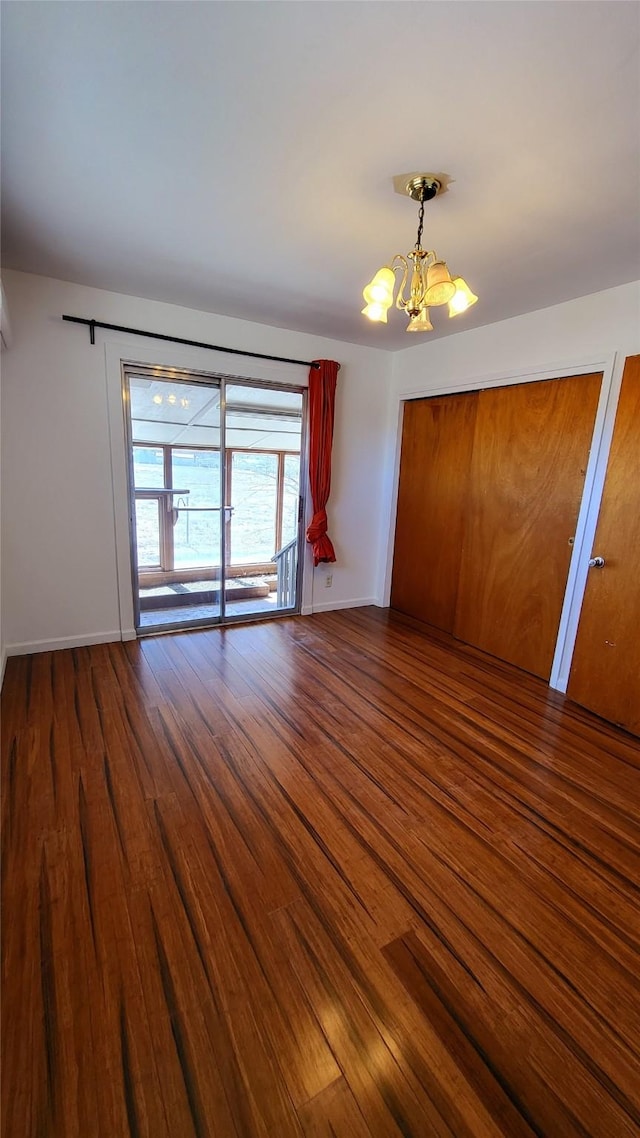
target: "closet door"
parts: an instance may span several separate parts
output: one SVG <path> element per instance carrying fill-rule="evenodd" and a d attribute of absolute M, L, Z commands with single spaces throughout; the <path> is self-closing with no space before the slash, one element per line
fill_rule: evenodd
<path fill-rule="evenodd" d="M 604 558 L 604 567 L 590 567 L 569 681 L 568 695 L 582 705 L 640 736 L 640 355 L 628 359 L 625 368 L 595 540 L 593 554 Z"/>
<path fill-rule="evenodd" d="M 472 453 L 454 631 L 458 638 L 547 680 L 550 675 L 576 525 L 602 378 L 600 373 L 485 390 L 479 393 Z"/>
<path fill-rule="evenodd" d="M 391 598 L 392 607 L 443 630 L 453 632 L 457 588 L 468 487 L 468 481 L 478 395 L 474 392 L 405 402 Z"/>

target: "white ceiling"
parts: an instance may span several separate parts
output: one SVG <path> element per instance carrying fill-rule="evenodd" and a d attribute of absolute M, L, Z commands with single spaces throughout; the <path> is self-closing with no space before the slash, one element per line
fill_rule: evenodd
<path fill-rule="evenodd" d="M 413 248 L 417 206 L 392 192 L 392 175 L 419 169 L 445 172 L 455 179 L 446 195 L 427 205 L 424 245 L 435 248 L 481 297 L 474 309 L 450 322 L 444 309 L 432 312 L 436 336 L 491 322 L 628 281 L 640 275 L 639 5 L 627 0 L 544 2 L 328 2 L 43 2 L 3 3 L 3 194 L 5 266 L 392 350 L 424 339 L 404 334 L 406 317 L 392 310 L 388 325 L 372 325 L 360 314 L 362 286 L 393 253 Z"/>

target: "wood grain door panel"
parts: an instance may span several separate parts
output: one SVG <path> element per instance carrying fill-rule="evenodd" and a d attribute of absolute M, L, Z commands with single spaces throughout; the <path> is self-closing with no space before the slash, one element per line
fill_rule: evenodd
<path fill-rule="evenodd" d="M 453 631 L 471 458 L 478 392 L 410 401 L 405 403 L 391 598 L 392 607 L 447 632 Z"/>
<path fill-rule="evenodd" d="M 478 396 L 454 630 L 458 638 L 547 680 L 550 675 L 571 554 L 570 540 L 575 532 L 600 389 L 601 373 L 484 390 Z"/>
<path fill-rule="evenodd" d="M 628 359 L 625 368 L 594 546 L 594 554 L 605 557 L 604 568 L 590 568 L 569 680 L 568 695 L 577 702 L 640 736 L 640 355 Z"/>

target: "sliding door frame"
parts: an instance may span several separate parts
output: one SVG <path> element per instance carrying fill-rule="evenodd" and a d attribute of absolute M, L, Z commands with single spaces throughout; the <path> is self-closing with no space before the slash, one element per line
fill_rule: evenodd
<path fill-rule="evenodd" d="M 134 633 L 137 637 L 198 628 L 226 626 L 299 614 L 302 606 L 304 533 L 307 491 L 306 477 L 308 436 L 307 425 L 307 389 L 302 385 L 192 369 L 153 365 L 121 360 L 121 402 L 124 424 L 130 574 L 132 595 Z M 133 446 L 142 444 L 133 439 L 130 393 L 130 377 L 138 375 L 176 384 L 200 385 L 220 390 L 219 450 L 220 454 L 220 598 L 217 616 L 177 622 L 167 622 L 157 626 L 140 626 L 139 570 L 137 556 Z M 225 523 L 227 458 L 226 437 L 226 389 L 227 384 L 295 393 L 301 395 L 301 434 L 300 438 L 295 605 L 270 611 L 243 613 L 227 616 L 225 607 L 226 587 L 227 527 Z M 156 444 L 149 442 L 149 446 L 171 444 Z"/>

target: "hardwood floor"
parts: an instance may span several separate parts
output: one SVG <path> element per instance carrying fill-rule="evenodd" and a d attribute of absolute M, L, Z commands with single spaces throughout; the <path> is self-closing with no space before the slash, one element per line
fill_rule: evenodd
<path fill-rule="evenodd" d="M 363 609 L 10 659 L 3 691 L 3 1131 L 4 1137 L 354 1138 L 527 1136 L 621 1138 L 640 1134 L 638 987 L 638 743 L 510 667 L 388 611 Z"/>

